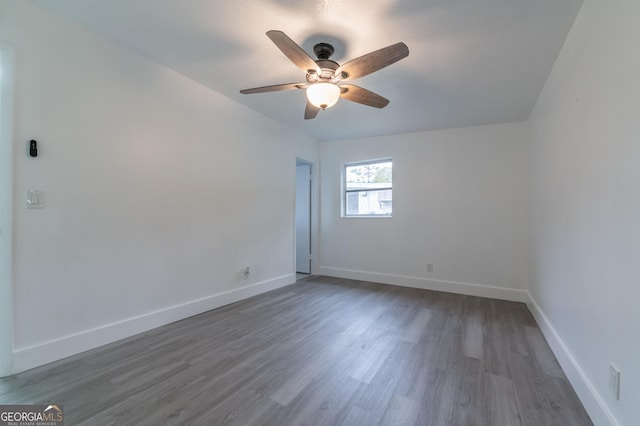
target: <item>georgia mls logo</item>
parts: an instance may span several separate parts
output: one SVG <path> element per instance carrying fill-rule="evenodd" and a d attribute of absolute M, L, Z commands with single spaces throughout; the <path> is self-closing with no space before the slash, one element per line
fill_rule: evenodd
<path fill-rule="evenodd" d="M 64 420 L 63 405 L 0 405 L 0 426 L 63 426 Z"/>
<path fill-rule="evenodd" d="M 50 417 L 44 421 L 63 421 L 63 414 L 62 409 L 57 406 L 59 405 L 48 405 L 46 409 L 44 410 L 45 416 Z"/>

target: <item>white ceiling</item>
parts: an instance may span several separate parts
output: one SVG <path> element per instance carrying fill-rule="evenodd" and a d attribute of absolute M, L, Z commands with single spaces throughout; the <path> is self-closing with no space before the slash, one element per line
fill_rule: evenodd
<path fill-rule="evenodd" d="M 120 45 L 133 50 L 257 111 L 319 140 L 328 140 L 460 127 L 526 120 L 581 5 L 581 0 L 36 0 L 39 4 L 80 23 Z M 399 41 L 405 42 L 410 50 L 410 57 L 354 82 L 391 100 L 385 109 L 377 109 L 342 100 L 334 107 L 320 112 L 315 120 L 303 120 L 305 94 L 303 90 L 242 95 L 240 89 L 266 85 L 304 81 L 304 73 L 293 65 L 264 34 L 271 29 L 282 30 L 314 57 L 311 46 L 320 41 L 330 42 L 337 49 L 332 59 L 341 63 Z"/>

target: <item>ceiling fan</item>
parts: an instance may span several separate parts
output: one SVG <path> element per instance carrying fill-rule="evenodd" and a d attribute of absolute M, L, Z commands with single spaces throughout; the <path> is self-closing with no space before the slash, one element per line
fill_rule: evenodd
<path fill-rule="evenodd" d="M 306 73 L 306 82 L 281 84 L 241 90 L 241 94 L 248 94 L 297 89 L 306 89 L 307 101 L 304 115 L 305 119 L 314 119 L 320 110 L 333 106 L 341 98 L 354 102 L 373 107 L 382 108 L 388 104 L 389 100 L 375 93 L 355 85 L 344 83 L 364 76 L 379 70 L 404 58 L 409 55 L 409 49 L 404 43 L 400 42 L 366 54 L 341 65 L 334 61 L 329 59 L 334 52 L 333 46 L 327 43 L 319 43 L 315 45 L 313 51 L 318 58 L 316 61 L 282 31 L 272 30 L 265 33 L 271 40 L 295 65 Z"/>

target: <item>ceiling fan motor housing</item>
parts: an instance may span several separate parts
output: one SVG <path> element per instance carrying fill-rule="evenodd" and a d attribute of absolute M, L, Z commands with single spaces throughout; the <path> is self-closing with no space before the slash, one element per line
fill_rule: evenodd
<path fill-rule="evenodd" d="M 335 77 L 335 72 L 340 65 L 336 62 L 329 59 L 334 52 L 333 46 L 327 43 L 319 43 L 314 46 L 313 50 L 318 59 L 314 60 L 320 69 L 320 73 L 318 75 L 315 70 L 310 70 L 307 75 L 307 82 L 312 83 L 322 80 L 333 80 Z"/>
<path fill-rule="evenodd" d="M 317 60 L 316 62 L 321 70 L 320 77 L 323 78 L 331 79 L 335 77 L 335 72 L 339 65 L 339 64 L 331 60 Z"/>

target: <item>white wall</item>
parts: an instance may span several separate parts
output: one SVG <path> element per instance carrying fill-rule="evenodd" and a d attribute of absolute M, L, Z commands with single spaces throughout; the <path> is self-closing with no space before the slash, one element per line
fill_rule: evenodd
<path fill-rule="evenodd" d="M 320 270 L 323 274 L 515 300 L 524 300 L 526 255 L 527 169 L 527 126 L 523 123 L 467 128 L 320 143 L 322 204 L 320 222 L 321 232 Z M 389 157 L 393 158 L 393 218 L 341 218 L 341 168 L 343 163 Z M 427 264 L 434 264 L 434 273 L 427 273 Z"/>
<path fill-rule="evenodd" d="M 633 0 L 619 0 L 608 2 L 585 0 L 581 10 L 541 95 L 530 120 L 534 139 L 532 155 L 534 176 L 533 183 L 532 273 L 530 291 L 533 301 L 532 308 L 578 393 L 596 424 L 640 425 L 640 285 L 638 269 L 640 250 L 640 57 L 637 50 L 640 37 L 640 2 Z M 608 390 L 608 370 L 611 361 L 621 369 L 621 399 L 617 402 Z"/>
<path fill-rule="evenodd" d="M 97 36 L 30 3 L 0 0 L 0 41 L 15 47 L 17 68 L 15 138 L 15 247 L 14 306 L 15 370 L 21 370 L 92 347 L 294 281 L 294 209 L 296 156 L 317 160 L 316 142 L 290 130 L 169 70 L 111 44 Z M 26 210 L 24 197 L 28 188 L 44 191 L 43 210 Z M 27 156 L 24 146 L 31 138 L 40 141 L 39 158 Z M 242 281 L 240 270 L 249 265 L 253 275 Z"/>

